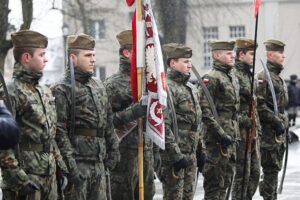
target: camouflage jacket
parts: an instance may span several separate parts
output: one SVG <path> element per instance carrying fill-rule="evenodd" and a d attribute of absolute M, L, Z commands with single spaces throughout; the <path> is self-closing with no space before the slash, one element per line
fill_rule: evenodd
<path fill-rule="evenodd" d="M 182 153 L 183 154 L 195 154 L 197 149 L 198 142 L 199 142 L 202 113 L 200 106 L 200 96 L 197 88 L 188 82 L 190 75 L 186 75 L 171 68 L 168 68 L 167 75 L 167 83 L 170 93 L 168 98 L 172 98 L 175 110 L 177 123 L 178 127 L 178 137 L 177 139 L 178 143 L 176 143 L 175 137 L 172 131 L 172 122 L 171 118 L 170 109 L 165 114 L 166 133 L 165 138 L 165 151 L 161 151 L 161 155 L 162 159 L 168 162 L 173 163 L 177 161 L 183 157 Z"/>
<path fill-rule="evenodd" d="M 131 107 L 133 104 L 131 85 L 130 68 L 130 63 L 125 59 L 121 57 L 120 60 L 119 71 L 115 74 L 107 78 L 104 83 L 107 90 L 109 100 L 112 106 L 114 120 L 115 124 L 114 123 L 115 128 L 120 128 L 120 124 L 127 123 L 133 120 L 131 116 L 132 114 Z M 138 130 L 136 126 L 126 137 L 124 137 L 120 143 L 120 148 L 137 149 L 138 147 Z M 144 137 L 144 150 L 152 149 L 153 145 L 152 141 L 148 137 Z"/>
<path fill-rule="evenodd" d="M 116 136 L 113 131 L 112 116 L 111 108 L 106 91 L 102 83 L 92 78 L 92 73 L 83 72 L 79 67 L 74 67 L 75 79 L 75 126 L 74 135 L 71 135 L 70 131 L 71 119 L 70 117 L 72 100 L 71 99 L 71 91 L 70 72 L 68 68 L 64 79 L 53 87 L 53 95 L 54 93 L 57 109 L 57 117 L 58 119 L 56 140 L 67 165 L 70 170 L 76 167 L 75 161 L 97 161 L 102 162 L 106 158 L 118 161 L 119 159 L 118 142 Z M 80 130 L 86 130 L 89 134 L 92 130 L 96 130 L 97 136 L 88 136 L 76 133 Z"/>
<path fill-rule="evenodd" d="M 246 121 L 249 117 L 248 118 L 249 110 L 249 104 L 252 98 L 251 93 L 252 75 L 251 68 L 253 67 L 243 62 L 241 62 L 237 61 L 235 65 L 235 74 L 238 79 L 240 87 L 239 93 L 240 97 L 240 101 L 239 120 L 239 124 L 240 130 L 244 129 Z M 259 117 L 257 111 L 258 110 L 255 110 L 256 114 L 256 123 L 258 134 L 261 134 L 260 130 L 260 126 Z M 257 83 L 254 79 L 254 99 L 256 102 L 256 93 Z M 244 134 L 246 132 L 244 131 L 243 131 Z M 242 135 L 242 131 L 240 132 Z"/>
<path fill-rule="evenodd" d="M 1 165 L 3 181 L 2 188 L 7 188 L 11 190 L 18 190 L 21 186 L 27 182 L 28 178 L 26 174 L 45 175 L 54 175 L 56 170 L 55 160 L 59 161 L 61 167 L 66 168 L 61 158 L 59 150 L 54 139 L 56 132 L 56 121 L 55 104 L 54 99 L 49 88 L 44 86 L 39 85 L 38 81 L 42 77 L 42 73 L 36 73 L 17 63 L 14 66 L 13 80 L 8 86 L 10 97 L 12 101 L 12 111 L 14 115 L 21 132 L 20 139 L 20 154 L 16 150 L 1 151 Z"/>
<path fill-rule="evenodd" d="M 220 124 L 212 117 L 211 110 L 207 103 L 201 105 L 203 113 L 203 120 L 206 125 L 207 129 L 204 135 L 204 140 L 206 144 L 214 144 L 219 142 L 224 135 L 228 135 L 232 136 L 235 140 L 239 139 L 239 131 L 237 125 L 237 120 L 239 108 L 240 101 L 239 94 L 239 85 L 238 80 L 234 74 L 232 70 L 233 67 L 227 65 L 219 61 L 215 60 L 213 64 L 213 68 L 209 72 L 203 76 L 203 81 L 206 85 L 212 97 L 218 113 L 220 120 Z"/>
<path fill-rule="evenodd" d="M 273 148 L 276 144 L 274 137 L 275 133 L 274 126 L 281 122 L 288 126 L 288 119 L 287 114 L 284 109 L 288 103 L 288 96 L 287 89 L 286 85 L 284 81 L 279 75 L 283 68 L 281 65 L 277 65 L 272 63 L 268 60 L 267 64 L 275 91 L 278 107 L 279 117 L 275 116 L 272 97 L 271 92 L 269 88 L 267 78 L 264 71 L 257 74 L 258 85 L 257 90 L 257 106 L 260 119 L 262 127 L 262 142 L 261 144 L 263 148 Z"/>

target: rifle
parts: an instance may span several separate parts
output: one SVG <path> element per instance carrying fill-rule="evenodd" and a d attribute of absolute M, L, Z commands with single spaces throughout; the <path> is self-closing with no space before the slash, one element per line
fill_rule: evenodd
<path fill-rule="evenodd" d="M 244 200 L 245 180 L 247 166 L 248 154 L 252 153 L 252 143 L 254 138 L 256 138 L 256 111 L 255 113 L 256 103 L 254 97 L 254 85 L 255 77 L 254 79 L 255 73 L 255 66 L 256 56 L 257 40 L 258 22 L 260 1 L 255 1 L 255 11 L 254 15 L 256 19 L 255 22 L 255 29 L 254 42 L 255 48 L 254 46 L 253 65 L 252 73 L 251 92 L 251 97 L 252 97 L 249 103 L 248 116 L 248 117 L 252 119 L 252 122 L 251 127 L 247 132 L 246 137 L 246 141 L 244 159 L 243 174 L 242 183 L 241 200 Z M 253 148 L 255 148 L 255 144 L 254 146 Z"/>

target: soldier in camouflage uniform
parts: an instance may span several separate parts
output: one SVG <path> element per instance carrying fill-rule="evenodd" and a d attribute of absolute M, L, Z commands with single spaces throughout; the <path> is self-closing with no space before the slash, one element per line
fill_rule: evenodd
<path fill-rule="evenodd" d="M 239 133 L 237 121 L 237 113 L 239 110 L 239 85 L 238 80 L 233 71 L 234 54 L 233 50 L 235 42 L 231 41 L 210 41 L 210 45 L 212 49 L 213 65 L 212 69 L 203 77 L 203 81 L 206 85 L 213 99 L 220 120 L 217 124 L 216 120 L 211 120 L 211 113 L 207 105 L 201 105 L 203 112 L 203 120 L 206 125 L 207 129 L 204 135 L 204 144 L 207 157 L 203 172 L 204 180 L 205 200 L 223 200 L 230 185 L 235 171 L 236 153 L 236 146 L 234 141 L 239 140 Z"/>
<path fill-rule="evenodd" d="M 72 102 L 71 93 L 72 84 L 71 86 L 70 67 L 68 66 L 64 79 L 56 84 L 53 88 L 53 93 L 56 99 L 57 113 L 58 120 L 56 140 L 69 170 L 69 183 L 66 189 L 65 194 L 66 199 L 87 200 L 107 200 L 106 189 L 105 165 L 109 170 L 113 169 L 119 159 L 118 142 L 113 130 L 112 117 L 112 112 L 105 88 L 101 82 L 92 78 L 94 68 L 96 59 L 94 50 L 95 42 L 91 36 L 83 34 L 77 35 L 70 35 L 67 40 L 68 44 L 68 55 L 70 62 L 74 62 L 75 86 L 75 102 Z M 71 116 L 70 115 L 73 103 L 75 103 L 75 116 L 74 133 L 71 133 Z"/>
<path fill-rule="evenodd" d="M 121 155 L 121 159 L 114 170 L 111 171 L 111 178 L 112 200 L 137 200 L 139 195 L 138 194 L 138 130 L 135 121 L 140 117 L 146 117 L 146 106 L 142 106 L 140 102 L 133 103 L 131 87 L 130 86 L 130 60 L 132 44 L 132 30 L 127 30 L 119 33 L 116 37 L 120 45 L 119 54 L 120 59 L 119 72 L 106 79 L 105 84 L 110 102 L 114 113 L 113 122 L 117 133 L 125 134 L 126 136 L 122 138 L 119 147 Z M 144 153 L 143 151 L 144 159 L 144 200 L 152 200 L 155 192 L 154 179 L 154 170 L 153 143 L 146 135 L 143 140 L 144 142 Z M 159 161 L 159 154 L 157 149 L 155 155 L 155 161 Z"/>
<path fill-rule="evenodd" d="M 283 63 L 285 58 L 284 49 L 285 44 L 277 40 L 269 40 L 264 43 L 266 47 L 267 55 L 267 66 L 274 86 L 278 107 L 279 116 L 276 116 L 274 112 L 273 101 L 270 89 L 269 88 L 265 72 L 263 71 L 257 74 L 258 83 L 257 92 L 257 107 L 262 127 L 261 150 L 261 163 L 263 170 L 263 179 L 259 187 L 260 193 L 264 200 L 276 200 L 277 196 L 278 174 L 282 167 L 282 162 L 285 149 L 285 145 L 286 133 L 285 129 L 288 128 L 288 116 L 284 109 L 288 103 L 288 99 L 287 88 L 283 79 L 279 75 L 283 68 Z"/>
<path fill-rule="evenodd" d="M 236 54 L 235 73 L 239 81 L 240 89 L 239 93 L 240 95 L 240 105 L 239 120 L 239 124 L 241 139 L 239 147 L 237 149 L 237 153 L 236 172 L 233 185 L 232 196 L 233 200 L 241 200 L 242 187 L 244 187 L 243 192 L 243 199 L 247 200 L 251 200 L 257 188 L 259 182 L 260 172 L 260 156 L 259 137 L 260 132 L 259 119 L 255 120 L 257 121 L 256 127 L 257 125 L 256 137 L 250 142 L 253 148 L 251 152 L 247 154 L 247 160 L 245 157 L 246 140 L 246 136 L 252 124 L 252 120 L 249 116 L 249 105 L 252 98 L 251 93 L 252 77 L 252 73 L 251 71 L 253 62 L 253 58 L 255 46 L 253 40 L 246 38 L 240 38 L 236 40 Z M 255 118 L 259 118 L 257 112 L 255 110 L 257 117 Z M 244 165 L 246 164 L 245 171 L 244 170 Z M 244 175 L 244 181 L 242 180 Z M 247 162 L 245 163 L 245 159 Z"/>
<path fill-rule="evenodd" d="M 178 127 L 178 135 L 174 136 L 175 133 L 171 131 L 172 122 L 166 113 L 165 119 L 166 127 L 166 136 L 165 143 L 166 149 L 159 152 L 161 153 L 162 165 L 158 174 L 160 180 L 163 186 L 163 200 L 192 200 L 195 192 L 195 177 L 197 165 L 196 152 L 200 134 L 200 126 L 202 114 L 199 102 L 200 98 L 197 88 L 188 81 L 190 77 L 190 71 L 192 67 L 191 59 L 192 55 L 192 49 L 181 44 L 173 43 L 162 46 L 167 56 L 167 63 L 168 67 L 167 72 L 167 85 L 169 89 L 168 98 L 171 98 L 175 108 L 176 118 Z"/>
<path fill-rule="evenodd" d="M 60 168 L 67 172 L 66 166 L 62 160 L 54 138 L 56 133 L 56 121 L 55 104 L 54 99 L 49 88 L 38 84 L 42 76 L 45 65 L 48 60 L 45 56 L 45 50 L 47 46 L 48 39 L 43 35 L 37 32 L 27 30 L 14 33 L 11 35 L 14 48 L 13 52 L 16 62 L 14 68 L 12 83 L 8 85 L 11 101 L 12 99 L 12 111 L 21 132 L 19 145 L 14 149 L 10 149 L 1 152 L 1 168 L 3 181 L 2 184 L 3 196 L 6 200 L 25 199 L 29 199 L 38 200 L 42 199 L 49 200 L 57 200 L 56 169 L 56 161 Z"/>

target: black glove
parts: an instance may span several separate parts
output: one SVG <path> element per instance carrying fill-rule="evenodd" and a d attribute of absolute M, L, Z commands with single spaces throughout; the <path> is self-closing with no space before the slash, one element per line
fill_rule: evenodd
<path fill-rule="evenodd" d="M 73 169 L 69 175 L 68 179 L 70 183 L 74 184 L 76 186 L 80 186 L 83 182 L 85 180 L 85 176 L 77 169 L 79 168 L 74 168 L 76 169 Z"/>
<path fill-rule="evenodd" d="M 154 171 L 157 172 L 158 172 L 159 169 L 161 165 L 161 159 L 159 151 L 155 151 L 153 154 L 154 158 Z"/>
<path fill-rule="evenodd" d="M 282 123 L 278 123 L 275 128 L 276 132 L 276 136 L 277 134 L 279 136 L 284 134 L 285 132 L 285 125 L 281 122 Z"/>
<path fill-rule="evenodd" d="M 178 172 L 179 170 L 187 168 L 189 165 L 189 164 L 188 160 L 184 157 L 175 163 L 173 165 L 175 172 Z"/>
<path fill-rule="evenodd" d="M 147 105 L 142 105 L 142 102 L 140 102 L 142 101 L 138 102 L 134 104 L 131 106 L 133 117 L 133 119 L 137 119 L 141 117 L 145 117 L 147 113 Z"/>
<path fill-rule="evenodd" d="M 36 181 L 28 180 L 30 181 L 19 190 L 19 195 L 21 196 L 25 196 L 33 193 L 38 190 L 41 190 L 43 188 L 42 184 Z"/>
<path fill-rule="evenodd" d="M 204 153 L 200 153 L 197 157 L 197 164 L 198 170 L 202 173 L 203 168 L 206 161 L 206 155 Z"/>
<path fill-rule="evenodd" d="M 19 142 L 19 137 L 20 133 L 17 125 L 11 114 L 6 108 L 4 105 L 3 101 L 0 101 L 0 145 L 0 149 L 2 150 L 6 150 L 13 147 L 15 145 Z"/>
<path fill-rule="evenodd" d="M 233 142 L 233 138 L 229 135 L 225 135 L 221 140 L 221 145 L 226 147 L 232 144 Z"/>

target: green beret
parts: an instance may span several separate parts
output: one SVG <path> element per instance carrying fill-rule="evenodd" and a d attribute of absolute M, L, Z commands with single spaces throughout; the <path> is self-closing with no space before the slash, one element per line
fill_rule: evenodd
<path fill-rule="evenodd" d="M 246 38 L 238 38 L 236 41 L 236 48 L 239 49 L 254 50 L 255 46 L 254 44 L 254 40 Z M 256 47 L 258 46 L 256 43 Z"/>
<path fill-rule="evenodd" d="M 123 31 L 117 34 L 116 37 L 120 45 L 120 46 L 131 45 L 132 45 L 132 31 L 130 30 L 127 30 Z"/>
<path fill-rule="evenodd" d="M 182 44 L 174 43 L 171 43 L 163 45 L 163 49 L 166 54 L 168 60 L 172 59 L 183 58 L 191 58 L 192 56 L 192 49 Z"/>
<path fill-rule="evenodd" d="M 219 50 L 232 50 L 234 49 L 235 41 L 229 41 L 213 40 L 213 41 L 211 40 L 207 42 L 209 43 L 209 44 L 212 50 L 212 51 Z"/>
<path fill-rule="evenodd" d="M 267 51 L 284 51 L 284 46 L 286 45 L 282 42 L 277 40 L 268 40 L 264 42 L 265 46 Z"/>
<path fill-rule="evenodd" d="M 82 33 L 78 35 L 69 35 L 67 39 L 68 49 L 77 49 L 90 50 L 94 50 L 95 44 L 95 42 L 94 38 L 88 35 Z"/>
<path fill-rule="evenodd" d="M 48 38 L 45 36 L 37 32 L 29 30 L 21 30 L 23 31 L 16 32 L 11 34 L 11 39 L 14 47 L 17 48 L 46 48 L 48 44 Z"/>

